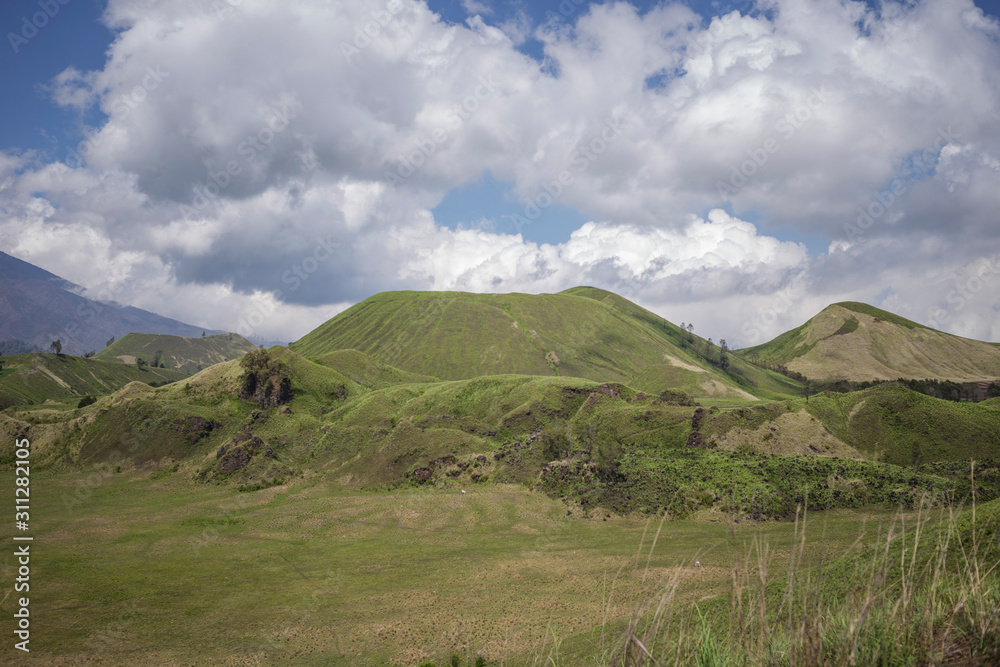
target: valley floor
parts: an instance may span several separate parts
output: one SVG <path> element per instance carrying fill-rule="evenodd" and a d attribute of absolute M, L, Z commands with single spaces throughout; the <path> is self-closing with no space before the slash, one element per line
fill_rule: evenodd
<path fill-rule="evenodd" d="M 293 483 L 244 494 L 228 486 L 196 485 L 179 473 L 99 469 L 86 476 L 78 472 L 42 472 L 32 475 L 32 628 L 30 657 L 12 649 L 10 640 L 0 651 L 4 664 L 198 665 L 415 665 L 426 659 L 443 665 L 456 652 L 467 666 L 483 655 L 489 665 L 565 664 L 600 665 L 620 639 L 626 621 L 673 578 L 680 582 L 674 604 L 691 614 L 692 602 L 729 594 L 734 554 L 759 537 L 766 541 L 772 570 L 785 568 L 796 537 L 793 522 L 730 525 L 724 515 L 707 512 L 688 520 L 667 521 L 638 517 L 589 516 L 521 485 L 484 484 L 461 488 L 410 488 L 381 493 L 346 490 L 308 476 Z M 805 557 L 816 562 L 874 542 L 895 513 L 883 510 L 812 513 Z M 3 557 L 4 581 L 13 581 L 16 562 L 10 551 Z M 15 605 L 8 592 L 1 609 L 8 618 Z"/>

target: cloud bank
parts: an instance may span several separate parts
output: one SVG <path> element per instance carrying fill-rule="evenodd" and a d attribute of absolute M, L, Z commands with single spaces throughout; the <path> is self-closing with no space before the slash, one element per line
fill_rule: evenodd
<path fill-rule="evenodd" d="M 859 1 L 763 0 L 752 13 L 703 18 L 680 4 L 662 4 L 642 14 L 626 2 L 586 6 L 564 21 L 494 25 L 490 3 L 469 2 L 466 25 L 448 24 L 420 1 L 310 3 L 304 0 L 110 0 L 103 20 L 118 32 L 101 71 L 66 70 L 46 84 L 53 103 L 82 113 L 98 108 L 107 118 L 64 155 L 45 156 L 8 149 L 0 155 L 0 243 L 15 255 L 117 300 L 203 326 L 236 330 L 292 341 L 348 305 L 382 289 L 552 292 L 585 283 L 613 290 L 677 322 L 693 321 L 699 332 L 745 346 L 763 342 L 837 300 L 866 301 L 962 335 L 1000 341 L 1000 270 L 988 271 L 1000 250 L 1000 132 L 1000 26 L 967 0 L 929 0 L 871 8 Z M 510 220 L 495 220 L 494 231 L 445 228 L 430 212 L 452 190 L 487 174 L 512 185 L 520 206 Z M 529 240 L 537 212 L 555 203 L 574 208 L 590 220 L 559 245 Z M 543 63 L 517 50 L 529 32 L 545 46 Z M 807 250 L 804 238 L 821 239 L 828 248 Z"/>

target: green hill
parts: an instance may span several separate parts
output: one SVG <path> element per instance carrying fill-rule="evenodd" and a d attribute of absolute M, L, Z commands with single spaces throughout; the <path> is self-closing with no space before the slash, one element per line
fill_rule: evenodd
<path fill-rule="evenodd" d="M 65 401 L 89 395 L 94 396 L 109 394 L 132 382 L 138 381 L 150 384 L 165 384 L 185 377 L 182 373 L 165 369 L 142 368 L 76 356 L 44 353 L 32 353 L 19 355 L 5 356 L 3 368 L 0 372 L 0 409 L 16 405 L 28 405 L 42 403 L 49 400 Z"/>
<path fill-rule="evenodd" d="M 720 350 L 639 306 L 601 289 L 582 287 L 555 294 L 475 294 L 455 292 L 389 292 L 373 296 L 333 318 L 289 347 L 309 359 L 320 359 L 334 351 L 351 349 L 366 353 L 375 360 L 412 373 L 449 380 L 506 374 L 576 377 L 597 381 L 632 383 L 637 388 L 653 392 L 679 387 L 693 396 L 744 400 L 800 394 L 802 385 L 775 373 L 728 354 L 729 369 L 721 369 Z"/>
<path fill-rule="evenodd" d="M 203 337 L 184 337 L 160 334 L 130 333 L 115 341 L 95 355 L 95 359 L 133 364 L 141 357 L 149 365 L 161 362 L 166 368 L 179 371 L 187 375 L 191 375 L 211 365 L 237 358 L 257 348 L 254 344 L 235 333 L 216 334 Z"/>
<path fill-rule="evenodd" d="M 1000 457 L 1000 411 L 975 403 L 958 403 L 932 398 L 910 390 L 896 383 L 887 383 L 866 390 L 844 394 L 825 392 L 810 399 L 808 409 L 836 438 L 868 456 L 900 465 L 908 465 L 934 461 L 995 458 Z"/>
<path fill-rule="evenodd" d="M 1000 349 L 994 344 L 964 338 L 938 331 L 865 304 L 849 302 L 830 305 L 807 322 L 761 345 L 741 350 L 738 354 L 745 359 L 770 367 L 781 366 L 817 381 L 865 381 L 907 379 L 930 379 L 970 382 L 1000 379 Z"/>

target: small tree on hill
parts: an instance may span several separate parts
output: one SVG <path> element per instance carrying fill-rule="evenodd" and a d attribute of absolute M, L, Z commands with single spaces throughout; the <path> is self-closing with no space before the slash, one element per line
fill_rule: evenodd
<path fill-rule="evenodd" d="M 61 340 L 57 339 L 50 344 L 50 348 L 56 355 L 61 355 L 62 345 Z"/>
<path fill-rule="evenodd" d="M 259 348 L 243 356 L 240 360 L 240 364 L 244 371 L 241 383 L 239 396 L 244 399 L 253 401 L 263 408 L 275 407 L 290 401 L 293 397 L 292 384 L 287 367 L 280 360 L 272 358 L 261 345 Z"/>
<path fill-rule="evenodd" d="M 116 340 L 114 336 L 112 336 L 106 343 L 106 347 L 110 346 Z"/>
<path fill-rule="evenodd" d="M 728 352 L 729 350 L 726 339 L 722 338 L 724 339 L 720 339 L 720 363 L 719 361 L 720 368 L 724 370 L 728 368 L 729 363 L 728 356 Z"/>

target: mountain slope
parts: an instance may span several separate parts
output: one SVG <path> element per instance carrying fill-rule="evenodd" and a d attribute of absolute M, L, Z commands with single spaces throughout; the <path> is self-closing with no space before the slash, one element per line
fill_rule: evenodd
<path fill-rule="evenodd" d="M 130 333 L 114 342 L 96 355 L 96 359 L 107 361 L 116 361 L 128 364 L 135 364 L 138 357 L 152 365 L 159 357 L 166 367 L 190 375 L 214 364 L 237 358 L 257 348 L 254 344 L 235 333 L 218 334 L 202 337 L 185 337 L 160 334 Z"/>
<path fill-rule="evenodd" d="M 736 372 L 728 374 L 717 368 L 718 350 L 667 321 L 612 293 L 592 288 L 578 288 L 557 294 L 475 294 L 455 292 L 391 292 L 378 294 L 350 308 L 291 345 L 290 349 L 307 358 L 317 359 L 337 350 L 355 349 L 402 370 L 447 380 L 465 379 L 487 375 L 510 374 L 577 377 L 604 382 L 637 382 L 636 388 L 657 392 L 668 387 L 682 388 L 693 395 L 754 399 L 752 391 L 797 394 L 801 386 L 775 373 L 754 368 L 743 360 L 736 360 Z"/>
<path fill-rule="evenodd" d="M 865 304 L 845 302 L 829 306 L 803 325 L 781 335 L 767 343 L 739 351 L 743 358 L 765 365 L 784 366 L 811 379 L 823 381 L 840 380 L 864 381 L 905 379 L 935 379 L 962 382 L 986 381 L 1000 378 L 1000 349 L 994 344 L 964 338 L 941 332 Z"/>
<path fill-rule="evenodd" d="M 0 409 L 15 405 L 25 405 L 41 403 L 50 399 L 65 400 L 88 395 L 97 396 L 111 393 L 134 381 L 139 381 L 149 384 L 163 384 L 182 379 L 185 375 L 172 370 L 144 368 L 80 357 L 42 353 L 4 356 L 4 366 L 0 373 Z"/>
<path fill-rule="evenodd" d="M 61 339 L 63 353 L 82 354 L 91 350 L 100 350 L 111 337 L 120 337 L 131 332 L 161 333 L 182 336 L 200 336 L 202 329 L 140 309 L 112 303 L 102 303 L 80 296 L 78 286 L 36 266 L 0 252 L 0 340 L 16 338 L 32 343 L 47 351 L 52 340 Z"/>

